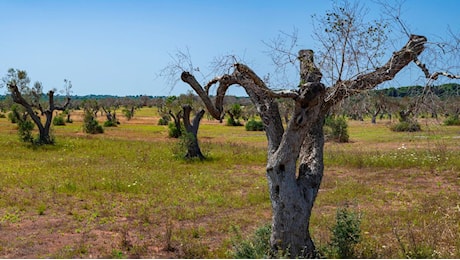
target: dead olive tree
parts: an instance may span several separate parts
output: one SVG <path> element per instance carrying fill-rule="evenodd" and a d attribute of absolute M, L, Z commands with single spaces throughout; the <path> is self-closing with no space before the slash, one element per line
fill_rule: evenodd
<path fill-rule="evenodd" d="M 38 128 L 39 132 L 37 143 L 42 144 L 53 144 L 54 140 L 50 134 L 50 129 L 54 110 L 64 111 L 70 103 L 70 97 L 69 95 L 71 86 L 71 82 L 67 80 L 64 80 L 67 97 L 62 105 L 57 105 L 55 102 L 55 90 L 50 90 L 46 95 L 48 99 L 46 108 L 42 100 L 43 93 L 42 90 L 42 85 L 40 82 L 36 82 L 32 88 L 29 87 L 30 80 L 25 70 L 9 69 L 7 75 L 3 80 L 9 91 L 14 102 L 24 107 L 27 112 L 27 114 Z M 44 124 L 39 115 L 45 116 Z"/>
<path fill-rule="evenodd" d="M 196 78 L 194 66 L 189 66 L 188 70 L 184 69 L 181 74 L 181 79 L 191 87 L 201 99 L 210 115 L 220 121 L 224 113 L 224 98 L 230 86 L 236 85 L 243 88 L 255 106 L 263 122 L 268 142 L 266 172 L 273 212 L 272 223 L 272 232 L 270 241 L 273 252 L 281 250 L 293 257 L 316 257 L 316 250 L 309 231 L 310 216 L 322 180 L 324 167 L 323 158 L 324 140 L 323 127 L 326 116 L 334 106 L 346 98 L 370 89 L 393 79 L 403 69 L 413 62 L 423 73 L 427 80 L 435 80 L 440 75 L 446 76 L 450 74 L 436 72 L 431 74 L 419 58 L 426 48 L 428 38 L 418 35 L 408 35 L 407 43 L 400 43 L 402 47 L 391 54 L 384 53 L 389 49 L 385 47 L 387 24 L 379 22 L 364 23 L 356 6 L 346 5 L 327 13 L 320 29 L 324 34 L 317 34 L 322 49 L 319 53 L 319 67 L 314 61 L 314 52 L 310 50 L 300 50 L 294 58 L 290 56 L 285 60 L 290 61 L 296 60 L 299 64 L 300 82 L 297 88 L 288 90 L 274 90 L 269 88 L 264 80 L 245 64 L 236 62 L 223 73 L 202 86 Z M 293 100 L 294 105 L 286 127 L 283 124 L 278 102 L 281 98 Z M 279 45 L 275 45 L 275 49 L 283 53 L 290 52 L 281 49 Z M 282 60 L 273 61 L 277 64 L 283 64 Z M 291 43 L 291 49 L 296 45 Z M 209 93 L 215 88 L 215 93 Z M 322 83 L 322 79 L 328 86 Z"/>
<path fill-rule="evenodd" d="M 264 124 L 268 141 L 268 154 L 266 171 L 273 211 L 271 243 L 273 251 L 282 250 L 289 252 L 290 256 L 301 256 L 313 257 L 315 253 L 315 248 L 309 232 L 309 224 L 312 208 L 319 189 L 323 174 L 323 149 L 324 145 L 323 126 L 325 117 L 331 107 L 338 102 L 354 93 L 372 88 L 385 81 L 393 79 L 397 73 L 415 59 L 423 50 L 427 39 L 422 36 L 412 35 L 405 46 L 393 54 L 386 64 L 369 73 L 363 74 L 352 80 L 338 81 L 328 89 L 321 82 L 322 74 L 313 62 L 313 50 L 300 50 L 298 57 L 300 64 L 300 84 L 298 89 L 286 91 L 274 91 L 268 88 L 258 75 L 247 66 L 243 64 L 234 64 L 232 73 L 216 77 L 203 87 L 190 72 L 182 72 L 181 79 L 190 85 L 202 99 L 209 113 L 216 119 L 220 119 L 223 112 L 223 99 L 228 88 L 232 85 L 238 85 L 243 87 L 256 107 Z M 295 106 L 285 130 L 278 107 L 277 98 L 289 98 L 295 101 Z M 207 91 L 213 84 L 218 84 L 217 92 L 214 102 Z"/>

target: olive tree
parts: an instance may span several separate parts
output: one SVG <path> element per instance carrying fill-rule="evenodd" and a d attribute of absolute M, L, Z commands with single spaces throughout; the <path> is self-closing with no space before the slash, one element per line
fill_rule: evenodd
<path fill-rule="evenodd" d="M 46 95 L 48 100 L 47 100 L 46 104 L 42 102 L 43 92 L 43 88 L 41 82 L 35 82 L 33 87 L 29 87 L 30 81 L 26 71 L 15 69 L 9 69 L 6 77 L 3 78 L 3 84 L 6 85 L 9 92 L 14 102 L 24 107 L 27 113 L 27 114 L 38 128 L 39 132 L 37 143 L 42 144 L 53 144 L 54 140 L 50 134 L 50 129 L 54 111 L 64 111 L 70 103 L 70 90 L 72 85 L 70 81 L 64 79 L 65 88 L 67 96 L 63 104 L 59 105 L 55 103 L 55 90 L 49 90 Z M 45 120 L 43 123 L 40 116 L 45 116 Z"/>

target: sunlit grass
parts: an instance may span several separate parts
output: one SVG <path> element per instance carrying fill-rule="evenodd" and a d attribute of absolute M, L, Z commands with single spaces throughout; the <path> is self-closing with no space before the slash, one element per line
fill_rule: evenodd
<path fill-rule="evenodd" d="M 24 222 L 47 218 L 65 219 L 67 224 L 57 228 L 62 234 L 83 234 L 80 242 L 62 248 L 56 252 L 37 252 L 35 257 L 49 257 L 63 255 L 67 257 L 88 257 L 96 252 L 85 234 L 95 230 L 120 234 L 129 230 L 131 236 L 140 237 L 133 242 L 137 249 L 120 246 L 99 254 L 103 257 L 118 255 L 128 256 L 136 249 L 146 257 L 152 257 L 150 246 L 171 243 L 177 250 L 183 246 L 180 257 L 226 257 L 232 226 L 238 226 L 247 233 L 270 220 L 270 204 L 265 173 L 267 140 L 264 132 L 248 132 L 242 127 L 231 127 L 204 119 L 199 131 L 200 144 L 208 160 L 202 161 L 187 161 L 178 159 L 173 152 L 178 140 L 167 137 L 167 126 L 157 126 L 154 119 L 135 119 L 155 113 L 154 108 L 138 110 L 132 122 L 123 121 L 118 127 L 109 128 L 101 135 L 82 134 L 80 120 L 62 127 L 53 127 L 57 145 L 33 148 L 20 142 L 14 125 L 0 118 L 0 152 L 2 156 L 0 174 L 0 228 L 11 228 Z M 327 143 L 325 149 L 325 175 L 313 212 L 311 225 L 313 237 L 318 244 L 327 243 L 337 207 L 347 202 L 363 214 L 363 242 L 359 245 L 360 257 L 404 258 L 397 240 L 398 236 L 404 244 L 430 248 L 439 252 L 439 257 L 456 257 L 460 256 L 459 217 L 460 128 L 435 125 L 424 126 L 424 131 L 412 134 L 391 132 L 385 123 L 372 124 L 352 121 L 349 128 L 351 142 L 345 144 Z M 416 241 L 409 240 L 412 235 L 417 237 Z M 164 235 L 171 230 L 171 238 Z"/>

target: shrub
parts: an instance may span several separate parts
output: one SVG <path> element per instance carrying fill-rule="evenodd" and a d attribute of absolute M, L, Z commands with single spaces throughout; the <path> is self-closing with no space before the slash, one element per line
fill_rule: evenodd
<path fill-rule="evenodd" d="M 56 115 L 53 119 L 53 125 L 58 126 L 64 126 L 65 124 L 65 120 L 63 116 L 59 115 L 57 117 Z"/>
<path fill-rule="evenodd" d="M 9 114 L 8 112 L 8 118 L 12 124 L 14 124 L 18 123 L 18 118 L 16 117 L 14 112 L 10 112 Z"/>
<path fill-rule="evenodd" d="M 263 123 L 261 121 L 257 121 L 253 119 L 252 119 L 248 121 L 245 126 L 246 131 L 263 131 L 264 129 Z"/>
<path fill-rule="evenodd" d="M 403 121 L 393 125 L 392 125 L 390 129 L 395 132 L 414 132 L 421 131 L 421 127 L 419 123 L 414 121 Z"/>
<path fill-rule="evenodd" d="M 105 132 L 104 131 L 101 125 L 99 125 L 99 124 L 90 111 L 86 111 L 84 116 L 83 129 L 85 133 L 96 134 L 101 133 Z"/>
<path fill-rule="evenodd" d="M 158 124 L 159 125 L 168 125 L 168 124 L 170 120 L 171 119 L 167 116 L 163 116 L 163 117 L 159 119 Z"/>
<path fill-rule="evenodd" d="M 174 123 L 170 122 L 168 126 L 169 130 L 168 133 L 169 137 L 175 138 L 179 138 L 180 137 L 182 133 L 182 129 L 178 129 Z"/>
<path fill-rule="evenodd" d="M 18 133 L 21 141 L 33 143 L 34 141 L 33 134 L 32 136 L 32 131 L 34 127 L 34 123 L 32 121 L 28 120 L 22 120 L 18 122 Z"/>
<path fill-rule="evenodd" d="M 325 121 L 324 134 L 325 132 L 326 138 L 334 140 L 338 142 L 349 142 L 348 126 L 347 122 L 345 118 L 346 117 L 340 117 L 328 116 Z"/>
<path fill-rule="evenodd" d="M 226 125 L 229 126 L 242 126 L 241 122 L 238 120 L 233 119 L 235 118 L 229 117 L 227 120 Z"/>
<path fill-rule="evenodd" d="M 444 120 L 444 125 L 448 126 L 459 125 L 460 125 L 460 120 L 459 115 L 451 115 Z"/>
<path fill-rule="evenodd" d="M 134 109 L 123 109 L 122 112 L 127 119 L 128 120 L 132 119 L 134 115 Z"/>
<path fill-rule="evenodd" d="M 104 122 L 104 127 L 117 127 L 117 123 L 118 125 L 117 121 L 112 120 L 108 120 Z"/>
<path fill-rule="evenodd" d="M 255 231 L 255 234 L 249 238 L 245 240 L 242 239 L 240 232 L 236 227 L 232 227 L 237 236 L 232 240 L 233 247 L 233 251 L 229 253 L 231 258 L 242 259 L 265 259 L 270 258 L 270 244 L 271 226 L 270 224 L 266 224 Z"/>
<path fill-rule="evenodd" d="M 320 249 L 320 253 L 327 258 L 356 258 L 355 253 L 355 245 L 361 241 L 361 231 L 360 227 L 361 221 L 359 214 L 349 209 L 347 205 L 338 209 L 336 215 L 336 222 L 333 228 L 331 229 L 332 233 L 332 237 L 331 242 L 328 247 Z"/>

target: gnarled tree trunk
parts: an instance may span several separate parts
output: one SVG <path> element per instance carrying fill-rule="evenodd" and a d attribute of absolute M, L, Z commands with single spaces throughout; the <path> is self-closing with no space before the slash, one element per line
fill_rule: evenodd
<path fill-rule="evenodd" d="M 195 116 L 192 122 L 190 122 L 190 115 L 193 108 L 189 105 L 184 105 L 183 108 L 183 120 L 186 131 L 188 135 L 187 137 L 187 154 L 184 156 L 187 158 L 198 158 L 201 160 L 205 159 L 204 155 L 203 155 L 199 146 L 198 139 L 198 131 L 200 122 L 206 110 L 200 110 Z"/>

